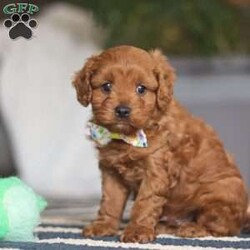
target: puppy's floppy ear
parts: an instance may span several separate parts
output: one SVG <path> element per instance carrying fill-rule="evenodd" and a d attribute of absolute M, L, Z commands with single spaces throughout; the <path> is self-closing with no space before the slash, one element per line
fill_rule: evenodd
<path fill-rule="evenodd" d="M 154 50 L 149 52 L 155 62 L 155 66 L 153 70 L 154 73 L 159 85 L 158 84 L 157 97 L 157 104 L 160 110 L 164 110 L 171 101 L 172 99 L 173 91 L 173 87 L 175 79 L 175 72 L 171 65 L 169 63 L 167 59 L 162 53 L 160 50 Z"/>
<path fill-rule="evenodd" d="M 77 98 L 80 103 L 84 106 L 87 107 L 91 100 L 92 94 L 91 80 L 91 76 L 93 75 L 96 68 L 96 62 L 97 56 L 94 56 L 89 58 L 82 69 L 76 73 L 74 77 L 72 82 L 74 87 L 75 87 L 77 94 Z"/>

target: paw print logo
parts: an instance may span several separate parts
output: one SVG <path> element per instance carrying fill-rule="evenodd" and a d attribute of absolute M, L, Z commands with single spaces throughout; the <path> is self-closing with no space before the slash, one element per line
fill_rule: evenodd
<path fill-rule="evenodd" d="M 19 37 L 24 37 L 22 38 L 30 39 L 32 36 L 32 28 L 35 28 L 37 25 L 37 21 L 34 19 L 30 19 L 30 17 L 27 13 L 23 13 L 20 17 L 20 15 L 16 13 L 14 13 L 11 17 L 10 19 L 6 19 L 4 22 L 4 26 L 7 28 L 9 28 L 9 36 L 11 39 L 15 39 Z"/>

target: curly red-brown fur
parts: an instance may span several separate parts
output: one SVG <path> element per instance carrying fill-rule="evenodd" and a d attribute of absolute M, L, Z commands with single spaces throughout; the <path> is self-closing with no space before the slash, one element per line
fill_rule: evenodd
<path fill-rule="evenodd" d="M 97 219 L 84 229 L 84 236 L 112 235 L 116 234 L 119 227 L 119 223 L 128 197 L 131 192 L 135 193 L 136 197 L 129 224 L 121 236 L 121 240 L 125 242 L 145 242 L 153 240 L 158 233 L 172 233 L 179 236 L 188 237 L 237 235 L 240 231 L 246 218 L 246 214 L 248 201 L 246 189 L 237 167 L 212 128 L 201 120 L 193 116 L 173 98 L 173 88 L 175 77 L 175 71 L 159 50 L 147 52 L 141 49 L 129 46 L 120 46 L 105 51 L 99 55 L 90 58 L 82 69 L 77 74 L 74 81 L 79 101 L 86 107 L 91 102 L 93 113 L 92 121 L 107 128 L 111 131 L 127 134 L 133 134 L 139 129 L 143 129 L 147 136 L 149 146 L 145 148 L 138 148 L 118 140 L 114 140 L 104 147 L 98 147 L 99 155 L 99 166 L 102 173 L 102 200 Z M 127 120 L 116 119 L 114 109 L 119 105 L 128 105 L 131 109 L 131 114 Z M 101 85 L 107 81 L 112 84 L 112 90 L 108 93 L 103 93 Z M 136 94 L 136 87 L 141 84 L 146 87 L 146 92 L 142 95 Z M 182 219 L 182 223 L 170 223 L 159 220 L 166 216 L 172 220 Z"/>

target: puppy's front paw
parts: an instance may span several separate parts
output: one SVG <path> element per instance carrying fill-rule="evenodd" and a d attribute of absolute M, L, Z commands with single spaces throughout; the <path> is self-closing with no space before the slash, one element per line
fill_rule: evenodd
<path fill-rule="evenodd" d="M 88 225 L 84 228 L 83 229 L 83 233 L 82 231 L 83 236 L 87 237 L 102 236 L 111 236 L 116 235 L 117 231 L 117 229 L 113 227 L 110 223 L 106 222 L 94 222 Z"/>
<path fill-rule="evenodd" d="M 135 225 L 129 225 L 124 231 L 120 238 L 121 241 L 126 242 L 133 242 L 146 243 L 154 240 L 155 238 L 155 234 L 154 229 L 148 228 L 143 226 Z"/>

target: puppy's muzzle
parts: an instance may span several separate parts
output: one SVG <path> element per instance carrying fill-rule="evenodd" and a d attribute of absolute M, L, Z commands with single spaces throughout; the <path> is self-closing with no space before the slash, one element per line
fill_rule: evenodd
<path fill-rule="evenodd" d="M 120 105 L 115 108 L 115 113 L 116 117 L 121 118 L 128 118 L 131 112 L 131 109 L 127 106 Z"/>

